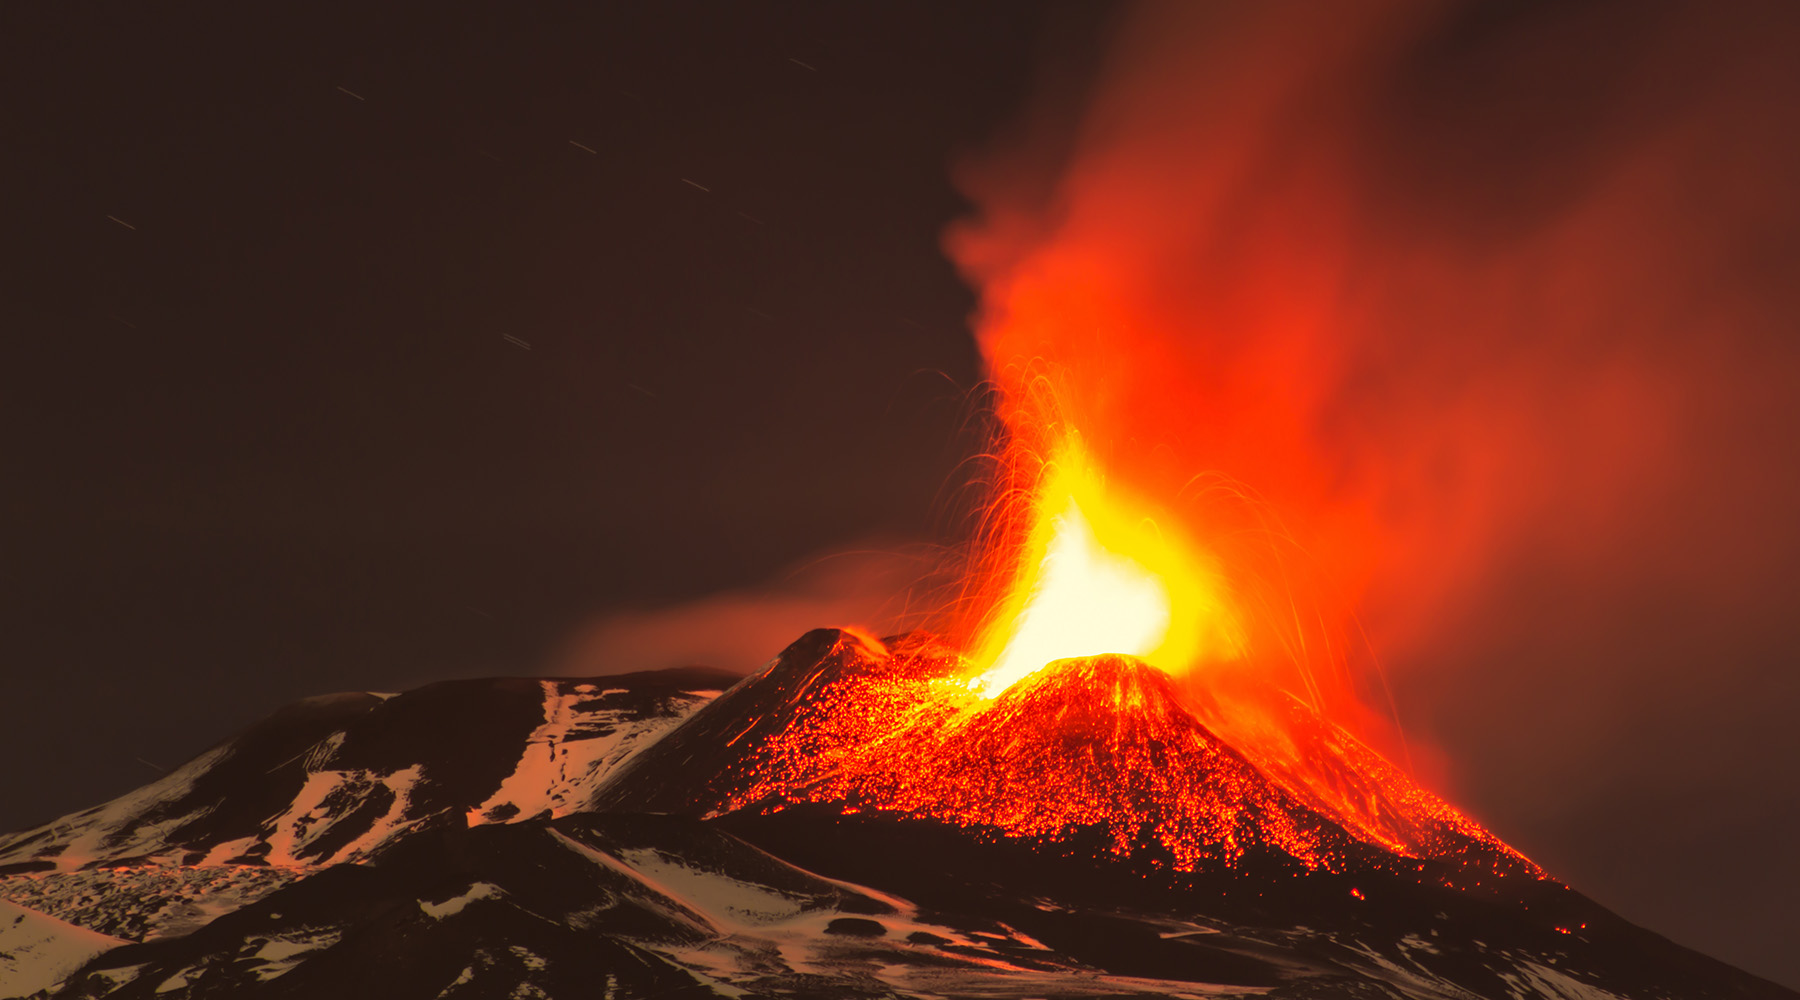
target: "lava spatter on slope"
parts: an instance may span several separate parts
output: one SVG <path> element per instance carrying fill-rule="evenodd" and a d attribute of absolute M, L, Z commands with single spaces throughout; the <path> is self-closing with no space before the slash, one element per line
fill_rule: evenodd
<path fill-rule="evenodd" d="M 1167 676 L 1132 657 L 1104 656 L 1063 661 L 1020 682 L 992 702 L 941 703 L 911 684 L 922 705 L 910 713 L 892 713 L 894 682 L 872 698 L 857 684 L 838 691 L 829 732 L 775 741 L 757 782 L 735 795 L 729 806 L 740 808 L 773 801 L 843 801 L 854 807 L 902 813 L 997 831 L 1009 836 L 1057 839 L 1087 828 L 1102 828 L 1114 854 L 1148 852 L 1181 870 L 1232 864 L 1254 846 L 1274 847 L 1307 868 L 1334 867 L 1349 841 L 1290 795 L 1261 777 L 1243 757 L 1220 741 L 1177 705 Z M 872 740 L 856 736 L 856 730 L 879 732 L 896 715 L 903 725 Z"/>
<path fill-rule="evenodd" d="M 911 636 L 885 644 L 846 632 L 823 630 L 804 637 L 761 673 L 702 710 L 610 781 L 595 805 L 708 815 L 778 811 L 801 803 L 938 821 L 993 837 L 1028 838 L 1052 845 L 1100 838 L 1114 856 L 1177 872 L 1228 870 L 1252 854 L 1298 870 L 1416 869 L 1418 859 L 1476 857 L 1484 873 L 1541 875 L 1530 863 L 1336 727 L 1316 717 L 1299 718 L 1286 732 L 1299 744 L 1287 759 L 1249 757 L 1194 715 L 1167 674 L 1138 659 L 1113 655 L 1059 661 L 990 698 L 969 688 L 962 659 L 927 637 Z"/>
<path fill-rule="evenodd" d="M 20 925 L 55 948 L 0 956 L 0 985 L 61 980 L 44 995 L 66 1000 L 100 997 L 507 996 L 716 995 L 1073 997 L 1238 996 L 1523 997 L 1796 999 L 1794 994 L 1661 940 L 1551 879 L 1493 877 L 1535 871 L 1474 824 L 1445 822 L 1438 802 L 1331 725 L 1303 714 L 1279 730 L 1291 747 L 1240 728 L 1277 716 L 1234 715 L 1139 659 L 1110 655 L 1059 661 L 991 695 L 968 684 L 969 663 L 925 635 L 885 641 L 820 629 L 716 699 L 688 672 L 426 690 L 377 702 L 405 710 L 308 719 L 318 745 L 292 762 L 308 776 L 356 767 L 487 777 L 439 790 L 437 811 L 394 826 L 376 850 L 286 851 L 220 865 L 207 859 L 236 849 L 233 825 L 123 861 L 56 862 L 124 830 L 121 851 L 149 842 L 136 816 L 199 813 L 215 802 L 299 789 L 264 825 L 275 842 L 314 811 L 313 782 L 274 766 L 293 754 L 292 713 L 231 742 L 197 762 L 209 782 L 156 787 L 6 842 L 33 867 L 0 880 L 0 897 L 71 926 Z M 498 694 L 516 696 L 487 738 L 416 722 Z M 102 950 L 72 972 L 58 955 L 77 938 Z M 339 760 L 358 741 L 391 753 Z M 361 831 L 351 812 L 317 814 Z M 1354 816 L 1339 803 L 1368 799 Z"/>
<path fill-rule="evenodd" d="M 1264 690 L 1259 696 L 1236 692 L 1236 697 L 1254 699 L 1250 702 L 1197 697 L 1191 691 L 1183 705 L 1234 747 L 1240 749 L 1261 773 L 1303 802 L 1353 831 L 1356 837 L 1401 856 L 1431 858 L 1454 856 L 1474 845 L 1506 862 L 1501 868 L 1510 873 L 1542 877 L 1543 871 L 1472 819 L 1412 779 L 1405 772 L 1339 726 L 1327 721 L 1291 693 Z"/>

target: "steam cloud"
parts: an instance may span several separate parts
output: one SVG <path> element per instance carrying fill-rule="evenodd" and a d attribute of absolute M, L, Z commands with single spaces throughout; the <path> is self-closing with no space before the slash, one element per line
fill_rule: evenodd
<path fill-rule="evenodd" d="M 618 610 L 599 617 L 571 636 L 548 669 L 562 675 L 604 674 L 702 664 L 750 674 L 803 633 L 818 627 L 858 627 L 885 634 L 903 631 L 915 625 L 921 610 L 906 597 L 925 575 L 930 556 L 897 546 L 877 544 L 815 558 L 761 585 L 665 607 Z"/>

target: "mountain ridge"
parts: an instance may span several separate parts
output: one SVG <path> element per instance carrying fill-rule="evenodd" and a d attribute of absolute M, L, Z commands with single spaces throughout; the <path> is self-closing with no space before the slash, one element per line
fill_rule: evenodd
<path fill-rule="evenodd" d="M 1307 802 L 1183 707 L 1155 668 L 1116 656 L 1061 663 L 991 701 L 957 700 L 953 654 L 923 635 L 880 640 L 841 630 L 814 630 L 749 678 L 695 670 L 600 677 L 447 682 L 388 697 L 352 694 L 295 704 L 134 793 L 0 840 L 0 897 L 45 928 L 74 927 L 88 944 L 111 941 L 67 972 L 0 954 L 0 997 L 9 982 L 35 983 L 31 997 L 310 997 L 334 994 L 432 998 L 655 996 L 1326 997 L 1795 1000 L 1799 996 L 1638 928 L 1475 837 L 1433 856 L 1401 854 Z M 1209 837 L 1237 837 L 1239 851 L 1183 866 L 1162 840 L 1170 817 L 1130 811 L 1212 781 L 1219 787 L 1194 801 L 1239 810 Z M 1280 823 L 1314 824 L 1338 862 L 1312 864 L 1266 832 Z M 1056 796 L 1098 807 L 1071 824 L 1053 801 L 1046 822 L 1018 809 Z M 1353 745 L 1322 749 L 1357 775 Z"/>

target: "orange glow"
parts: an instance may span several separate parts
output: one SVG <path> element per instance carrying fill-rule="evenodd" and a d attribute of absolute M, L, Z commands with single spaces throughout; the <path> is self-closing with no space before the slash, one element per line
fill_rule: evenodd
<path fill-rule="evenodd" d="M 1068 440 L 1045 471 L 1044 482 L 1032 502 L 1032 525 L 1019 555 L 1019 573 L 977 645 L 973 661 L 982 669 L 970 686 L 991 698 L 1055 660 L 1107 654 L 1133 654 L 1170 673 L 1180 673 L 1203 661 L 1238 658 L 1244 650 L 1244 630 L 1215 561 L 1183 538 L 1171 520 L 1154 516 L 1149 507 L 1111 487 L 1075 439 Z"/>
<path fill-rule="evenodd" d="M 979 213 L 947 234 L 947 249 L 981 297 L 974 321 L 997 420 L 975 555 L 941 627 L 948 649 L 839 648 L 842 670 L 787 678 L 809 698 L 790 728 L 769 740 L 721 806 L 778 809 L 796 801 L 938 819 L 1002 836 L 1069 842 L 1101 832 L 1116 854 L 1152 856 L 1180 871 L 1232 866 L 1267 848 L 1308 869 L 1350 870 L 1368 858 L 1493 862 L 1468 885 L 1542 872 L 1416 780 L 1374 647 L 1411 647 L 1411 662 L 1453 665 L 1477 580 L 1513 565 L 1521 544 L 1593 555 L 1637 487 L 1688 478 L 1658 452 L 1681 428 L 1680 373 L 1642 362 L 1636 339 L 1646 329 L 1686 343 L 1690 311 L 1664 311 L 1644 290 L 1683 280 L 1664 249 L 1699 245 L 1648 223 L 1688 197 L 1653 170 L 1588 200 L 1538 190 L 1546 175 L 1467 170 L 1480 117 L 1458 123 L 1431 104 L 1387 109 L 1396 72 L 1438 72 L 1402 56 L 1442 9 L 1405 2 L 1335 7 L 1306 19 L 1267 5 L 1148 4 L 1135 7 L 1071 133 L 1017 137 L 960 177 Z M 1436 182 L 1465 176 L 1481 196 L 1465 203 Z M 1444 655 L 1419 659 L 1426 638 Z"/>
<path fill-rule="evenodd" d="M 757 689 L 775 696 L 779 721 L 756 710 L 737 735 L 744 762 L 706 781 L 702 812 L 779 811 L 797 804 L 827 804 L 842 811 L 932 819 L 973 829 L 980 835 L 1034 840 L 1060 852 L 1080 843 L 1175 872 L 1225 871 L 1247 863 L 1275 863 L 1309 871 L 1347 871 L 1376 866 L 1399 874 L 1424 872 L 1420 858 L 1444 862 L 1433 877 L 1458 886 L 1510 875 L 1538 878 L 1543 873 L 1483 829 L 1362 747 L 1347 733 L 1290 699 L 1282 738 L 1289 742 L 1286 762 L 1216 731 L 1168 673 L 1130 656 L 1104 655 L 1057 660 L 992 695 L 971 691 L 965 659 L 920 633 L 889 643 L 838 631 L 828 649 L 803 640 L 752 681 L 746 705 L 762 705 Z"/>

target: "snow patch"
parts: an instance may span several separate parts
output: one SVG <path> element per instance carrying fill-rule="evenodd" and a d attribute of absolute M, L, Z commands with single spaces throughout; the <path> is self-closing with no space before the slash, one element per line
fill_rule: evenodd
<path fill-rule="evenodd" d="M 1402 949 L 1418 950 L 1434 956 L 1441 953 L 1435 944 L 1415 934 L 1408 934 L 1400 939 L 1398 943 Z M 1432 933 L 1436 933 L 1435 929 Z"/>
<path fill-rule="evenodd" d="M 559 831 L 551 830 L 551 836 L 565 848 L 594 863 L 638 882 L 656 893 L 656 898 L 645 901 L 655 906 L 668 918 L 710 935 L 718 933 L 719 929 L 710 923 L 705 916 L 671 895 L 670 891 L 646 881 L 642 874 L 611 855 L 569 837 Z"/>
<path fill-rule="evenodd" d="M 1520 957 L 1513 964 L 1514 972 L 1499 972 L 1499 977 L 1506 982 L 1510 993 L 1519 1000 L 1624 1000 L 1619 995 L 1575 979 L 1560 971 Z"/>
<path fill-rule="evenodd" d="M 543 720 L 528 737 L 513 771 L 487 800 L 468 812 L 465 820 L 471 826 L 548 814 L 557 818 L 575 810 L 601 781 L 710 699 L 686 692 L 669 697 L 666 712 L 647 714 L 634 708 L 609 707 L 604 703 L 611 696 L 631 693 L 628 689 L 611 688 L 595 693 L 593 685 L 543 680 Z"/>
<path fill-rule="evenodd" d="M 23 996 L 53 987 L 95 956 L 127 942 L 79 927 L 9 902 L 0 901 L 0 984 L 9 991 L 7 996 Z"/>
<path fill-rule="evenodd" d="M 702 913 L 716 924 L 746 927 L 777 923 L 800 915 L 804 909 L 802 902 L 777 890 L 695 867 L 650 848 L 618 851 L 616 857 L 648 885 Z"/>
<path fill-rule="evenodd" d="M 168 775 L 102 805 L 54 820 L 50 823 L 0 840 L 0 864 L 24 862 L 44 857 L 55 847 L 54 862 L 58 870 L 69 871 L 105 857 L 127 857 L 151 855 L 168 849 L 167 834 L 202 815 L 203 811 L 168 818 L 156 823 L 141 823 L 142 816 L 163 812 L 191 792 L 197 780 L 228 757 L 233 748 L 221 745 L 201 754 Z"/>
<path fill-rule="evenodd" d="M 290 971 L 307 957 L 334 945 L 342 938 L 342 932 L 333 928 L 303 929 L 268 939 L 252 956 L 259 963 L 250 970 L 258 981 L 270 981 Z"/>
<path fill-rule="evenodd" d="M 1437 976 L 1411 959 L 1406 959 L 1414 968 L 1406 968 L 1392 961 L 1362 941 L 1346 941 L 1341 943 L 1349 950 L 1364 956 L 1385 975 L 1381 976 L 1393 985 L 1404 987 L 1401 991 L 1404 995 L 1445 1000 L 1473 1000 L 1474 995 L 1462 988 Z"/>
<path fill-rule="evenodd" d="M 509 947 L 509 951 L 530 971 L 541 971 L 547 967 L 548 961 L 523 946 L 514 945 Z"/>
<path fill-rule="evenodd" d="M 385 775 L 366 770 L 325 770 L 308 773 L 305 784 L 281 815 L 272 818 L 264 828 L 272 831 L 264 837 L 270 849 L 266 857 L 274 865 L 303 866 L 329 861 L 348 861 L 368 852 L 411 824 L 405 822 L 413 790 L 423 776 L 423 766 L 418 764 Z M 373 821 L 368 828 L 326 858 L 302 859 L 307 847 L 321 839 L 346 818 L 355 815 L 363 804 L 380 794 L 380 788 L 392 798 L 382 816 Z"/>
<path fill-rule="evenodd" d="M 439 903 L 420 901 L 419 905 L 422 912 L 436 920 L 440 920 L 459 913 L 472 902 L 483 899 L 499 898 L 505 894 L 497 885 L 485 882 L 475 882 L 464 893 Z"/>
<path fill-rule="evenodd" d="M 290 869 L 243 865 L 174 867 L 148 865 L 32 874 L 0 878 L 0 898 L 75 925 L 131 941 L 180 936 L 293 882 L 300 874 Z"/>
<path fill-rule="evenodd" d="M 195 965 L 182 969 L 159 984 L 154 991 L 158 995 L 184 989 L 203 976 L 203 966 Z"/>
<path fill-rule="evenodd" d="M 347 738 L 347 731 L 338 730 L 321 740 L 304 753 L 303 766 L 308 772 L 324 769 L 341 749 Z"/>

